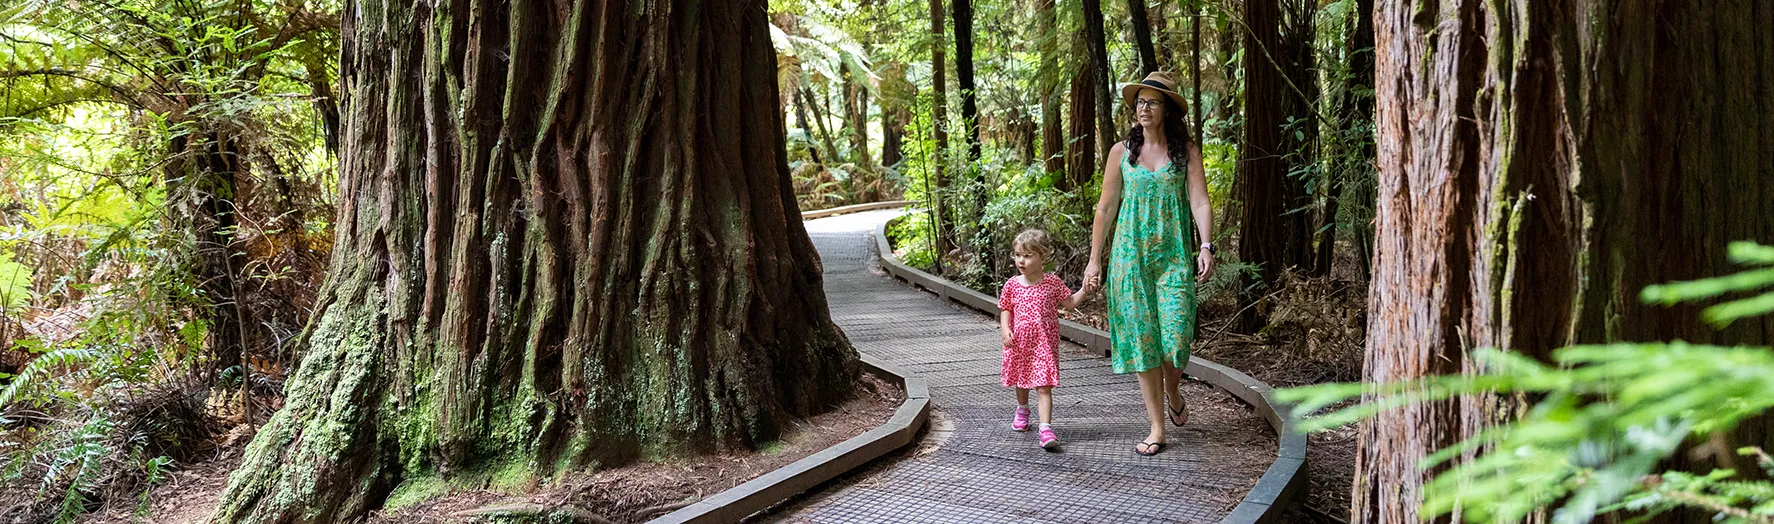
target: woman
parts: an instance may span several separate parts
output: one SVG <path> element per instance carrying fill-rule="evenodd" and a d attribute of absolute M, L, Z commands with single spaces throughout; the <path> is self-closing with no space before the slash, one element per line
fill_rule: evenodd
<path fill-rule="evenodd" d="M 1196 315 L 1195 283 L 1212 275 L 1214 262 L 1210 205 L 1200 147 L 1192 141 L 1183 117 L 1186 104 L 1167 73 L 1152 73 L 1143 82 L 1122 85 L 1123 102 L 1134 107 L 1137 122 L 1123 141 L 1112 148 L 1105 163 L 1101 198 L 1096 209 L 1086 282 L 1100 286 L 1102 275 L 1102 249 L 1107 231 L 1113 226 L 1114 236 L 1108 270 L 1107 300 L 1113 370 L 1118 373 L 1136 373 L 1150 422 L 1150 433 L 1134 449 L 1140 455 L 1153 455 L 1165 448 L 1165 418 L 1179 428 L 1187 422 L 1187 410 L 1178 388 L 1190 354 Z M 1199 250 L 1192 250 L 1191 224 L 1202 243 Z M 1186 179 L 1179 171 L 1186 165 Z"/>

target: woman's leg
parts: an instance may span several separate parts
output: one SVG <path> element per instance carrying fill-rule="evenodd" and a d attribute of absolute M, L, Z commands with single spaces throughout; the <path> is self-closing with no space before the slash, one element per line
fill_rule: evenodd
<path fill-rule="evenodd" d="M 1187 418 L 1187 412 L 1186 403 L 1180 392 L 1180 388 L 1183 378 L 1183 369 L 1175 367 L 1168 360 L 1164 360 L 1161 365 L 1163 382 L 1163 392 L 1169 403 L 1167 415 L 1173 417 L 1173 422 L 1179 425 L 1186 424 Z M 1180 416 L 1171 416 L 1180 411 Z"/>
<path fill-rule="evenodd" d="M 1051 424 L 1052 400 L 1052 386 L 1037 387 L 1039 418 L 1041 424 Z"/>
<path fill-rule="evenodd" d="M 1142 396 L 1148 416 L 1150 424 L 1149 434 L 1143 442 L 1158 443 L 1164 442 L 1165 432 L 1163 415 L 1164 407 L 1162 368 L 1156 368 L 1137 373 Z M 1151 452 L 1156 450 L 1146 446 L 1139 446 L 1143 451 Z"/>

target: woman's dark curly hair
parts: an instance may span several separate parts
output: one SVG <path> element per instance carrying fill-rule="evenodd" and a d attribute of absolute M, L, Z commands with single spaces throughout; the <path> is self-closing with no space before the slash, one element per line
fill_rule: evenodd
<path fill-rule="evenodd" d="M 1170 96 L 1163 96 L 1164 115 L 1161 121 L 1168 146 L 1171 167 L 1187 166 L 1187 154 L 1189 142 L 1191 135 L 1181 107 Z M 1135 121 L 1124 140 L 1127 151 L 1133 155 L 1136 163 L 1144 141 L 1143 127 Z"/>

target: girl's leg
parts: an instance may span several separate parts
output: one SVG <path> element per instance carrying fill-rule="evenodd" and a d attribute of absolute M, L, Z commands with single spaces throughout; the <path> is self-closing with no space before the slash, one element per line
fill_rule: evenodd
<path fill-rule="evenodd" d="M 1028 406 L 1029 389 L 1015 388 L 1016 393 L 1017 403 L 1020 406 Z"/>
<path fill-rule="evenodd" d="M 1052 388 L 1049 386 L 1037 387 L 1038 399 L 1039 419 L 1041 424 L 1051 424 L 1052 398 Z"/>
<path fill-rule="evenodd" d="M 1141 392 L 1150 423 L 1150 432 L 1143 442 L 1156 443 L 1163 443 L 1165 438 L 1164 417 L 1163 371 L 1160 367 L 1137 373 Z M 1152 447 L 1141 445 L 1140 450 L 1147 452 L 1157 451 Z"/>

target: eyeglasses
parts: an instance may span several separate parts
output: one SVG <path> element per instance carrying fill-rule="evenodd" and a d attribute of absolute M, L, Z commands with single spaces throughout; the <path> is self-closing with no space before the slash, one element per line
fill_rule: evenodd
<path fill-rule="evenodd" d="M 1163 100 L 1161 99 L 1149 99 L 1142 98 L 1136 99 L 1135 106 L 1135 110 L 1154 109 L 1161 107 Z"/>

